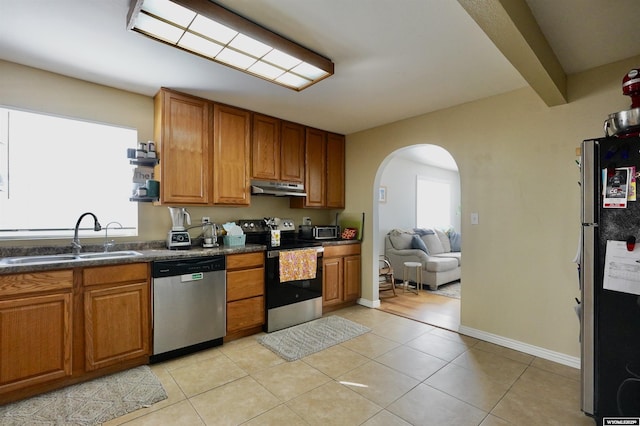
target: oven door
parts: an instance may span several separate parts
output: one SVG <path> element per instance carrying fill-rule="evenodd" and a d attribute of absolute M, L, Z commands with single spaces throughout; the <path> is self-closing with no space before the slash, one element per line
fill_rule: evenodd
<path fill-rule="evenodd" d="M 281 282 L 280 277 L 280 252 L 283 250 L 271 250 L 267 252 L 266 267 L 266 306 L 267 310 L 276 308 L 316 298 L 322 298 L 322 265 L 323 247 L 315 247 L 316 251 L 316 273 L 315 278 L 309 279 L 287 281 Z"/>

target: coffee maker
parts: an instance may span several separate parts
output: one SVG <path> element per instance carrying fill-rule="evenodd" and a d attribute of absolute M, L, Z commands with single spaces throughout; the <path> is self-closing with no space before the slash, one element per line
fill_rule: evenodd
<path fill-rule="evenodd" d="M 185 225 L 191 225 L 191 218 L 186 208 L 176 207 L 168 207 L 172 222 L 172 227 L 167 236 L 167 249 L 190 249 L 191 245 L 191 240 L 189 234 Z"/>

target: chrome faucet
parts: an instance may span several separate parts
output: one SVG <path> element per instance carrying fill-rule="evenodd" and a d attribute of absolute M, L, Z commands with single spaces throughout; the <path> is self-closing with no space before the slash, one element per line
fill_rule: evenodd
<path fill-rule="evenodd" d="M 71 244 L 73 254 L 79 255 L 82 247 L 80 244 L 78 233 L 80 224 L 83 218 L 88 215 L 92 216 L 94 220 L 94 231 L 99 231 L 102 229 L 100 224 L 97 218 L 94 214 L 90 212 L 86 212 L 81 215 L 77 221 L 74 230 L 74 236 L 73 240 Z"/>
<path fill-rule="evenodd" d="M 104 247 L 104 252 L 108 252 L 109 248 L 113 246 L 114 244 L 114 240 L 108 241 L 108 230 L 110 225 L 118 225 L 120 230 L 121 229 L 123 228 L 122 224 L 116 221 L 112 221 L 114 222 L 109 222 L 104 229 L 105 229 L 105 240 L 103 245 Z"/>

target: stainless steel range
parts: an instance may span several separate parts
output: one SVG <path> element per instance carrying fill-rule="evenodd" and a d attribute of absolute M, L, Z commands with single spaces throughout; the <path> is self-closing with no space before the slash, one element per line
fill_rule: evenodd
<path fill-rule="evenodd" d="M 293 219 L 266 218 L 262 219 L 236 221 L 246 234 L 246 243 L 267 244 L 265 276 L 266 319 L 265 332 L 271 332 L 309 321 L 321 317 L 322 313 L 322 264 L 323 248 L 320 242 L 299 240 Z"/>

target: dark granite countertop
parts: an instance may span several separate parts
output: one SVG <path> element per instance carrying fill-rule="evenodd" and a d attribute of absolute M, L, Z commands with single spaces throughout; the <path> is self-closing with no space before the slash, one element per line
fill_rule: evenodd
<path fill-rule="evenodd" d="M 133 250 L 143 254 L 140 256 L 120 257 L 108 259 L 78 259 L 62 262 L 30 264 L 20 264 L 10 265 L 0 264 L 0 275 L 19 273 L 108 265 L 147 262 L 206 256 L 225 255 L 266 251 L 267 246 L 256 244 L 247 244 L 243 246 L 222 246 L 211 248 L 205 248 L 194 245 L 190 250 L 170 250 L 166 248 L 165 241 L 150 241 L 152 242 L 129 243 L 115 244 L 109 251 Z M 30 256 L 60 254 L 69 254 L 71 251 L 69 246 L 38 246 L 36 247 L 0 247 L 0 258 L 22 256 Z M 359 244 L 359 240 L 328 240 L 323 242 L 323 246 L 351 244 Z M 85 245 L 82 251 L 83 253 L 104 252 L 103 245 Z"/>
<path fill-rule="evenodd" d="M 206 256 L 224 255 L 265 251 L 266 245 L 251 244 L 230 247 L 222 245 L 212 248 L 206 248 L 195 246 L 188 250 L 170 250 L 166 248 L 164 241 L 158 242 L 117 244 L 110 248 L 111 252 L 127 250 L 138 251 L 142 256 L 119 257 L 108 259 L 78 259 L 62 262 L 30 264 L 20 264 L 10 265 L 0 264 L 0 275 L 51 270 L 108 265 L 146 262 Z M 31 256 L 70 253 L 70 248 L 65 246 L 41 246 L 39 247 L 28 247 L 0 248 L 0 258 L 22 256 Z M 102 245 L 83 246 L 82 253 L 104 252 Z"/>

